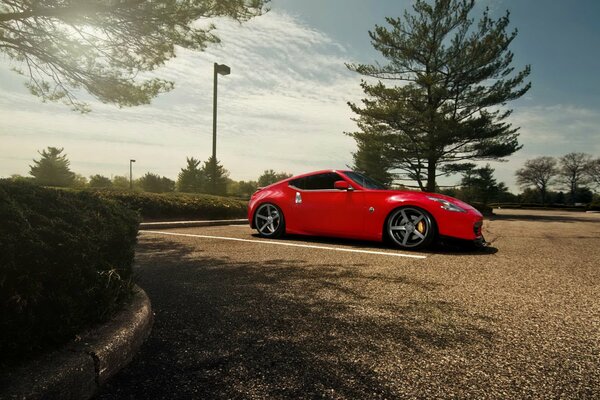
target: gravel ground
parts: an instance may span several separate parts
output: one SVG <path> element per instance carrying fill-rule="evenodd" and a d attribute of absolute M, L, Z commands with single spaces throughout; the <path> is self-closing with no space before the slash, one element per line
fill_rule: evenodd
<path fill-rule="evenodd" d="M 155 323 L 152 334 L 134 361 L 103 388 L 98 399 L 137 398 L 165 399 L 182 398 L 228 399 L 299 398 L 363 399 L 393 398 L 600 398 L 600 214 L 499 210 L 497 216 L 485 222 L 484 229 L 493 246 L 482 252 L 440 247 L 424 253 L 426 260 L 199 238 L 141 234 L 137 255 L 138 284 L 144 288 L 154 304 Z M 256 239 L 246 225 L 172 230 L 168 231 Z M 282 241 L 385 251 L 395 251 L 379 244 L 293 237 Z"/>

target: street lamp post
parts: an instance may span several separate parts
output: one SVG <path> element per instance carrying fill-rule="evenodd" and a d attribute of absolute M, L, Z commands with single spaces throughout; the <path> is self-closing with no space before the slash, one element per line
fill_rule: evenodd
<path fill-rule="evenodd" d="M 134 189 L 133 188 L 132 179 L 132 164 L 137 161 L 133 159 L 130 159 L 130 190 Z"/>
<path fill-rule="evenodd" d="M 214 195 L 216 191 L 216 173 L 217 169 L 216 148 L 217 117 L 217 74 L 225 75 L 229 75 L 231 71 L 229 66 L 222 64 L 214 63 L 214 80 L 213 103 L 213 135 L 212 158 L 213 163 L 212 170 L 213 174 L 212 179 L 212 190 Z"/>

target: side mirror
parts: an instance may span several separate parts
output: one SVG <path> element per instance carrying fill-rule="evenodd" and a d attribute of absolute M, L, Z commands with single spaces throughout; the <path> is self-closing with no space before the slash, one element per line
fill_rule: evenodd
<path fill-rule="evenodd" d="M 343 180 L 339 180 L 334 183 L 334 188 L 339 190 L 343 190 L 350 191 L 354 190 L 354 189 L 348 182 Z"/>

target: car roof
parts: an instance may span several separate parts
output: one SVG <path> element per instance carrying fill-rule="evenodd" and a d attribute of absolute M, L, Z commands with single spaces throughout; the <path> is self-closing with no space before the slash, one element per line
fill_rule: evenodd
<path fill-rule="evenodd" d="M 349 172 L 350 170 L 330 169 L 323 169 L 325 170 L 320 170 L 306 173 L 294 176 L 287 179 L 288 180 L 292 180 L 300 178 L 314 175 L 318 174 L 336 172 L 340 172 L 344 173 L 345 172 Z"/>

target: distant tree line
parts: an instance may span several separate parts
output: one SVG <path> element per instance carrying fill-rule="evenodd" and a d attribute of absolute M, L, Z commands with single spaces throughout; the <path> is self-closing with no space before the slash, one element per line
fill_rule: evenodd
<path fill-rule="evenodd" d="M 546 204 L 550 202 L 571 204 L 592 202 L 593 189 L 600 189 L 600 158 L 594 160 L 590 154 L 578 152 L 573 152 L 557 158 L 545 156 L 527 160 L 522 168 L 516 171 L 517 184 L 521 187 L 530 199 Z M 565 191 L 566 195 L 562 192 L 554 193 L 550 190 L 554 188 Z"/>
<path fill-rule="evenodd" d="M 498 182 L 494 175 L 495 170 L 488 164 L 484 166 L 478 166 L 474 163 L 454 165 L 452 173 L 461 175 L 459 183 L 451 187 L 437 187 L 436 191 L 459 198 L 467 202 L 488 203 L 532 203 L 573 205 L 579 203 L 589 203 L 594 201 L 594 191 L 600 190 L 600 158 L 593 158 L 590 154 L 573 152 L 560 157 L 551 157 L 545 156 L 527 160 L 522 167 L 516 171 L 516 181 L 523 191 L 515 196 L 503 182 Z M 193 157 L 188 157 L 176 180 L 150 172 L 146 173 L 133 181 L 133 190 L 160 193 L 178 192 L 187 193 L 204 193 L 248 198 L 260 187 L 264 187 L 291 176 L 285 172 L 277 172 L 271 169 L 265 170 L 257 180 L 237 181 L 229 178 L 229 172 L 217 161 L 214 169 L 212 156 L 205 163 Z M 49 147 L 39 152 L 40 157 L 30 165 L 30 177 L 12 175 L 13 179 L 31 181 L 41 185 L 62 187 L 85 188 L 109 188 L 127 191 L 130 187 L 129 177 L 116 175 L 111 178 L 97 174 L 87 178 L 70 170 L 70 163 L 62 148 Z M 405 188 L 392 183 L 387 182 L 389 187 Z"/>
<path fill-rule="evenodd" d="M 182 192 L 187 193 L 203 193 L 234 196 L 248 199 L 259 187 L 267 186 L 292 175 L 284 172 L 276 172 L 271 169 L 267 170 L 255 181 L 236 181 L 229 178 L 229 173 L 216 159 L 216 169 L 213 165 L 215 162 L 211 156 L 204 162 L 190 156 L 186 160 L 186 165 L 179 173 L 176 181 L 149 171 L 132 182 L 133 190 L 157 193 Z M 90 176 L 89 179 L 79 174 L 74 173 L 70 168 L 70 162 L 63 148 L 49 147 L 39 152 L 39 159 L 34 159 L 30 169 L 30 178 L 14 174 L 11 178 L 15 180 L 24 180 L 47 186 L 79 188 L 99 188 L 125 190 L 131 189 L 129 177 L 116 175 L 111 178 L 98 174 Z"/>

